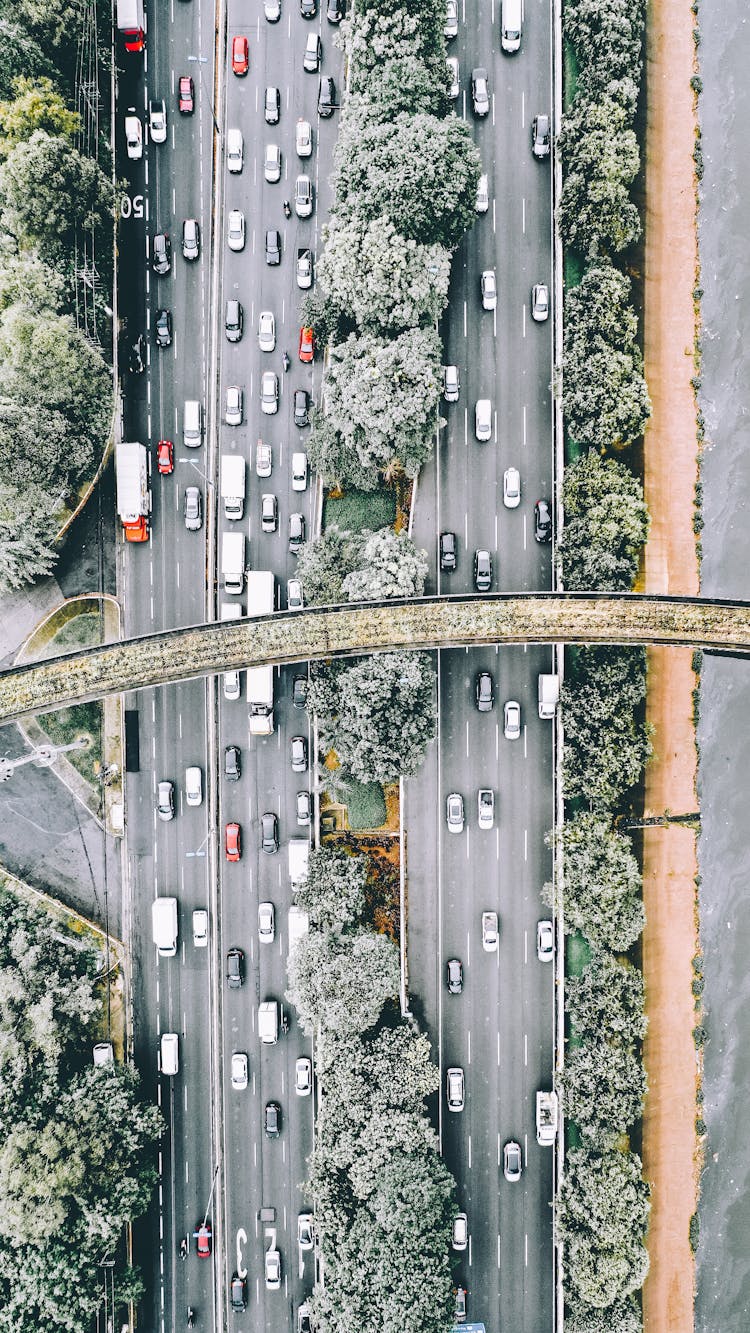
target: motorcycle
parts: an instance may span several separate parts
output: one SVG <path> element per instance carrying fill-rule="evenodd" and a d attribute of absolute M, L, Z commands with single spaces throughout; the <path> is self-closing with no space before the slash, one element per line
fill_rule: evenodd
<path fill-rule="evenodd" d="M 289 200 L 283 200 L 283 209 L 285 217 L 289 218 L 291 215 L 291 206 Z"/>
<path fill-rule="evenodd" d="M 189 1328 L 193 1328 L 195 1325 L 195 1312 L 192 1307 L 188 1306 L 187 1313 L 187 1324 Z"/>
<path fill-rule="evenodd" d="M 288 372 L 291 362 L 288 353 L 284 351 L 282 360 L 284 372 Z"/>
<path fill-rule="evenodd" d="M 186 1259 L 188 1252 L 188 1242 L 187 1237 L 182 1237 L 180 1243 L 180 1256 L 182 1260 Z"/>

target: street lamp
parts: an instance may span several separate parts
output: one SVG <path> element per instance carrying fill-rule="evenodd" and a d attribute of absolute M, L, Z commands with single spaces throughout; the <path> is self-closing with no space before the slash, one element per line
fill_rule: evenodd
<path fill-rule="evenodd" d="M 214 126 L 217 136 L 221 137 L 221 131 L 215 116 L 212 98 L 203 81 L 203 76 L 202 67 L 199 71 L 200 80 L 208 99 Z M 208 62 L 208 58 L 200 55 L 188 55 L 187 60 L 192 63 L 198 63 L 200 67 Z"/>

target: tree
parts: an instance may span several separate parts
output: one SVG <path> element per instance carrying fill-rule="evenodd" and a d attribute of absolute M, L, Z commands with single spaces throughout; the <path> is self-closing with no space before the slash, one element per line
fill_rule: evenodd
<path fill-rule="evenodd" d="M 566 1290 L 565 1333 L 643 1333 L 643 1323 L 640 1309 L 635 1298 L 631 1295 L 602 1309 L 598 1309 L 579 1302 L 574 1302 L 571 1309 L 568 1299 L 569 1294 Z"/>
<path fill-rule="evenodd" d="M 558 1076 L 565 1095 L 565 1114 L 576 1123 L 585 1143 L 601 1148 L 610 1146 L 641 1117 L 646 1087 L 645 1071 L 638 1057 L 621 1044 L 590 1040 L 584 1045 L 567 1050 L 565 1066 Z"/>
<path fill-rule="evenodd" d="M 568 1286 L 578 1298 L 601 1310 L 622 1302 L 641 1285 L 648 1270 L 648 1255 L 643 1242 L 650 1210 L 650 1188 L 642 1178 L 641 1162 L 637 1154 L 609 1150 L 600 1154 L 574 1148 L 566 1156 L 566 1169 L 559 1193 L 556 1222 L 557 1236 L 565 1246 L 565 1268 Z"/>
<path fill-rule="evenodd" d="M 297 561 L 297 571 L 304 587 L 305 601 L 308 605 L 339 604 L 346 600 L 343 590 L 343 582 L 354 566 L 359 556 L 362 545 L 362 535 L 343 531 L 332 525 L 322 534 L 305 543 L 300 549 Z"/>
<path fill-rule="evenodd" d="M 639 239 L 641 227 L 637 206 L 628 198 L 628 190 L 638 173 L 640 162 L 637 137 L 629 124 L 630 114 L 620 103 L 607 96 L 596 102 L 589 102 L 579 95 L 565 118 L 560 140 L 563 162 L 563 182 L 559 219 L 564 241 L 583 255 L 590 257 L 619 252 Z"/>
<path fill-rule="evenodd" d="M 562 692 L 562 712 L 566 738 L 564 761 L 564 784 L 567 798 L 580 797 L 595 811 L 608 811 L 617 807 L 627 790 L 638 781 L 651 752 L 649 730 L 639 714 L 645 694 L 645 654 L 643 649 L 608 646 L 581 649 L 578 653 L 574 672 L 566 679 Z"/>
<path fill-rule="evenodd" d="M 6 591 L 20 588 L 38 578 L 50 573 L 57 559 L 57 553 L 51 546 L 59 524 L 61 497 L 53 498 L 37 487 L 19 489 L 11 485 L 0 483 L 0 589 Z"/>
<path fill-rule="evenodd" d="M 359 660 L 336 671 L 335 675 L 319 673 L 311 682 L 308 694 L 308 706 L 318 713 L 326 747 L 334 748 L 342 765 L 361 782 L 392 782 L 400 776 L 412 776 L 420 766 L 427 746 L 435 735 L 435 673 L 429 657 L 421 653 L 383 653 Z"/>
<path fill-rule="evenodd" d="M 399 952 L 395 945 L 386 937 L 368 932 L 341 934 L 312 930 L 298 942 L 288 966 L 289 980 L 288 998 L 297 1010 L 304 1028 L 311 1035 L 319 1026 L 334 1033 L 363 1032 L 375 1024 L 386 1002 L 398 997 L 400 980 Z"/>
<path fill-rule="evenodd" d="M 596 952 L 580 975 L 568 978 L 566 984 L 565 1005 L 576 1035 L 585 1041 L 598 1035 L 610 1041 L 617 1040 L 630 1047 L 644 1038 L 647 1024 L 644 1012 L 644 986 L 642 972 L 632 964 L 615 959 L 607 952 Z"/>
<path fill-rule="evenodd" d="M 48 312 L 59 313 L 66 297 L 66 283 L 61 273 L 47 264 L 32 250 L 25 251 L 22 255 L 6 251 L 0 238 L 0 312 L 4 312 L 10 306 L 17 305 L 37 315 Z"/>
<path fill-rule="evenodd" d="M 444 16 L 436 0 L 428 0 L 424 5 L 359 5 L 342 26 L 345 50 L 351 65 L 351 94 L 345 114 L 358 107 L 358 94 L 371 99 L 375 86 L 375 100 L 384 106 L 389 105 L 377 95 L 382 73 L 386 72 L 386 83 L 393 83 L 394 100 L 389 111 L 391 120 L 403 110 L 413 113 L 431 109 L 436 90 L 441 90 L 444 79 Z M 397 85 L 399 65 L 406 79 L 416 78 L 416 87 L 413 95 Z M 415 98 L 422 84 L 425 88 L 426 100 L 421 102 Z M 391 62 L 396 67 L 391 72 L 386 69 Z"/>
<path fill-rule="evenodd" d="M 0 398 L 0 455 L 7 475 L 12 477 L 16 487 L 36 491 L 41 487 L 48 495 L 61 497 L 68 493 L 71 477 L 78 477 L 92 464 L 91 440 L 76 433 L 61 412 L 48 409 L 41 403 L 22 403 Z"/>
<path fill-rule="evenodd" d="M 5 158 L 18 144 L 27 140 L 37 130 L 43 130 L 50 136 L 65 139 L 71 146 L 81 126 L 80 115 L 69 110 L 64 99 L 56 89 L 51 79 L 44 78 L 34 79 L 22 76 L 15 80 L 13 101 L 0 101 L 0 158 Z"/>
<path fill-rule="evenodd" d="M 643 495 L 642 482 L 623 464 L 615 460 L 601 458 L 590 450 L 565 468 L 563 490 L 566 524 L 560 545 L 565 585 L 569 591 L 621 591 L 630 589 L 637 573 L 640 553 L 648 535 L 650 519 Z"/>
<path fill-rule="evenodd" d="M 327 931 L 340 931 L 360 921 L 364 910 L 368 863 L 365 855 L 352 855 L 340 848 L 324 845 L 309 852 L 307 876 L 295 892 L 295 903 L 308 913 L 313 927 Z"/>
<path fill-rule="evenodd" d="M 617 88 L 629 90 L 626 105 L 634 113 L 642 70 L 642 37 L 644 25 L 644 8 L 642 0 L 567 0 L 563 16 L 565 35 L 575 48 L 578 68 L 578 88 L 590 102 Z"/>
<path fill-rule="evenodd" d="M 441 245 L 424 245 L 403 236 L 390 220 L 365 218 L 355 214 L 338 220 L 335 216 L 328 228 L 325 247 L 318 269 L 318 282 L 336 309 L 342 312 L 361 330 L 370 330 L 376 333 L 400 332 L 406 327 L 435 324 L 445 308 L 450 280 L 451 253 Z"/>
<path fill-rule="evenodd" d="M 354 91 L 350 93 L 348 109 L 359 114 L 367 111 L 373 120 L 388 121 L 401 112 L 414 115 L 420 112 L 438 116 L 444 112 L 446 102 L 444 89 L 441 83 L 442 72 L 437 61 L 433 59 L 426 63 L 405 42 L 395 54 L 383 59 L 381 64 L 365 69 L 355 60 L 352 80 Z"/>
<path fill-rule="evenodd" d="M 349 602 L 385 599 L 395 597 L 422 597 L 428 569 L 427 552 L 418 548 L 405 532 L 396 533 L 392 528 L 384 528 L 366 536 L 357 567 L 344 578 L 342 589 Z"/>
<path fill-rule="evenodd" d="M 579 930 L 594 948 L 604 947 L 619 952 L 628 950 L 642 932 L 645 921 L 640 870 L 629 838 L 612 830 L 609 818 L 581 811 L 559 828 L 558 833 L 564 860 L 564 896 L 562 904 L 566 931 Z M 553 901 L 551 886 L 546 886 L 545 895 L 548 904 Z M 550 833 L 548 843 L 555 836 Z"/>
<path fill-rule="evenodd" d="M 11 151 L 0 170 L 0 198 L 2 202 L 2 226 L 13 235 L 20 249 L 37 246 L 43 258 L 52 262 L 64 262 L 70 259 L 77 229 L 100 231 L 107 225 L 111 228 L 114 200 L 112 185 L 94 160 L 83 156 L 64 139 L 52 136 L 43 130 L 35 130 L 29 139 L 20 143 Z"/>
<path fill-rule="evenodd" d="M 601 451 L 631 444 L 642 435 L 650 413 L 650 402 L 642 369 L 642 355 L 637 342 L 637 318 L 629 303 L 630 281 L 610 264 L 601 264 L 588 270 L 579 285 L 568 292 L 565 301 L 564 368 L 564 406 L 568 433 L 578 444 Z"/>

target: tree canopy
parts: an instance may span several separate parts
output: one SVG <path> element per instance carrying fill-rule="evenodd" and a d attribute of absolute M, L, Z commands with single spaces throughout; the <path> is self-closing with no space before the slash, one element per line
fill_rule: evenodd
<path fill-rule="evenodd" d="M 580 811 L 563 823 L 558 832 L 565 858 L 564 895 L 563 908 L 566 931 L 580 930 L 593 947 L 605 947 L 617 952 L 623 952 L 630 948 L 642 931 L 645 922 L 640 869 L 629 838 L 613 830 L 609 816 Z M 553 893 L 548 889 L 545 895 L 551 903 Z"/>
<path fill-rule="evenodd" d="M 413 239 L 406 239 L 393 222 L 384 218 L 372 219 L 353 214 L 339 221 L 334 217 L 328 228 L 325 246 L 316 279 L 335 309 L 359 330 L 377 333 L 398 332 L 407 326 L 433 326 L 445 308 L 450 278 L 451 254 L 442 244 L 424 245 Z"/>
<path fill-rule="evenodd" d="M 648 728 L 639 711 L 645 696 L 645 653 L 643 649 L 617 646 L 591 646 L 578 651 L 573 670 L 565 680 L 561 700 L 566 741 L 563 765 L 566 799 L 580 797 L 595 811 L 609 811 L 617 808 L 626 792 L 639 780 L 651 752 Z"/>
<path fill-rule="evenodd" d="M 637 207 L 630 198 L 628 192 L 638 173 L 640 160 L 637 137 L 630 125 L 630 114 L 622 104 L 608 95 L 591 103 L 579 94 L 565 118 L 560 138 L 563 166 L 563 185 L 560 203 L 559 222 L 565 243 L 590 258 L 619 252 L 639 239 L 641 226 Z"/>
<path fill-rule="evenodd" d="M 566 1169 L 558 1197 L 557 1234 L 565 1246 L 566 1290 L 596 1309 L 604 1310 L 621 1305 L 642 1283 L 648 1270 L 648 1254 L 643 1242 L 650 1210 L 649 1186 L 643 1179 L 640 1159 L 635 1154 L 611 1150 L 600 1154 L 574 1148 L 566 1154 Z"/>
<path fill-rule="evenodd" d="M 565 468 L 563 487 L 566 522 L 560 546 L 566 590 L 626 591 L 631 588 L 637 573 L 641 550 L 648 536 L 650 521 L 643 495 L 642 482 L 622 463 L 613 459 L 603 459 L 591 449 Z"/>

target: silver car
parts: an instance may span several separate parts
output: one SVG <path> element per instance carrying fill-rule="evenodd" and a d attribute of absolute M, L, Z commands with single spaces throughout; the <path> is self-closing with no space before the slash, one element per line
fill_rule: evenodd
<path fill-rule="evenodd" d="M 531 310 L 533 320 L 537 322 L 543 322 L 547 320 L 549 313 L 549 294 L 547 284 L 535 284 L 532 289 L 531 300 Z"/>
<path fill-rule="evenodd" d="M 462 796 L 457 793 L 452 793 L 448 795 L 446 803 L 446 813 L 448 832 L 455 834 L 459 834 L 463 831 L 464 825 L 464 805 Z"/>
<path fill-rule="evenodd" d="M 458 99 L 460 92 L 460 85 L 459 62 L 457 57 L 452 56 L 446 58 L 447 71 L 449 82 L 449 87 L 448 96 L 453 100 Z"/>
<path fill-rule="evenodd" d="M 266 145 L 264 157 L 264 177 L 267 183 L 275 183 L 280 180 L 281 172 L 281 151 L 278 145 L 273 143 Z"/>
<path fill-rule="evenodd" d="M 313 209 L 313 189 L 310 177 L 304 173 L 296 177 L 294 201 L 297 217 L 304 218 L 311 216 Z"/>
<path fill-rule="evenodd" d="M 201 492 L 197 486 L 189 486 L 185 488 L 184 501 L 184 518 L 185 528 L 189 531 L 199 531 L 202 524 L 202 505 Z"/>
<path fill-rule="evenodd" d="M 545 962 L 552 961 L 554 953 L 554 937 L 553 924 L 551 920 L 540 920 L 537 926 L 537 956 L 539 961 Z"/>
<path fill-rule="evenodd" d="M 497 306 L 497 296 L 496 275 L 494 269 L 489 269 L 482 272 L 480 282 L 482 304 L 484 311 L 494 311 Z"/>
<path fill-rule="evenodd" d="M 301 827 L 306 827 L 310 825 L 311 821 L 311 809 L 312 805 L 311 794 L 307 789 L 296 793 L 296 817 L 297 825 Z"/>
<path fill-rule="evenodd" d="M 272 943 L 275 937 L 275 911 L 273 903 L 267 901 L 259 903 L 258 912 L 258 928 L 259 940 L 264 943 Z"/>
<path fill-rule="evenodd" d="M 157 809 L 159 819 L 163 821 L 171 821 L 174 817 L 174 785 L 171 781 L 163 780 L 158 783 Z"/>
<path fill-rule="evenodd" d="M 261 311 L 259 318 L 258 339 L 260 350 L 266 353 L 274 352 L 276 343 L 275 317 L 272 311 Z"/>
<path fill-rule="evenodd" d="M 480 399 L 476 401 L 475 410 L 475 434 L 478 441 L 485 442 L 491 438 L 492 430 L 492 404 L 490 399 Z"/>
<path fill-rule="evenodd" d="M 272 371 L 267 371 L 262 373 L 261 382 L 261 409 L 264 414 L 275 414 L 278 410 L 279 388 L 278 375 Z"/>
<path fill-rule="evenodd" d="M 447 1103 L 449 1111 L 458 1112 L 464 1110 L 465 1096 L 464 1073 L 462 1068 L 455 1067 L 447 1069 Z"/>
<path fill-rule="evenodd" d="M 522 1155 L 520 1146 L 516 1141 L 510 1140 L 504 1146 L 503 1154 L 504 1162 L 503 1168 L 505 1179 L 511 1182 L 515 1182 L 520 1179 L 522 1171 Z"/>
<path fill-rule="evenodd" d="M 245 245 L 245 221 L 244 214 L 241 210 L 235 209 L 230 211 L 228 218 L 228 242 L 229 248 L 233 251 L 238 252 L 243 250 Z"/>
<path fill-rule="evenodd" d="M 448 40 L 454 39 L 458 33 L 458 7 L 457 0 L 446 0 L 444 31 L 444 37 Z"/>
<path fill-rule="evenodd" d="M 460 384 L 460 380 L 458 367 L 454 365 L 448 365 L 443 367 L 443 395 L 446 402 L 455 402 L 459 400 Z"/>
<path fill-rule="evenodd" d="M 233 1052 L 231 1060 L 231 1085 L 234 1090 L 242 1090 L 246 1088 L 248 1084 L 248 1059 L 246 1054 L 241 1052 Z"/>
<path fill-rule="evenodd" d="M 511 467 L 504 471 L 503 486 L 503 501 L 505 506 L 509 508 L 516 508 L 520 504 L 521 496 L 521 489 L 520 474 L 517 468 Z"/>
<path fill-rule="evenodd" d="M 487 830 L 492 830 L 494 823 L 494 793 L 492 789 L 480 789 L 478 793 L 478 824 L 480 829 Z"/>
<path fill-rule="evenodd" d="M 514 700 L 508 700 L 504 706 L 504 738 L 510 740 L 516 740 L 520 738 L 521 732 L 521 708 L 519 703 Z"/>
<path fill-rule="evenodd" d="M 226 392 L 225 422 L 228 426 L 238 426 L 242 424 L 243 416 L 243 389 L 239 386 L 228 386 Z"/>

